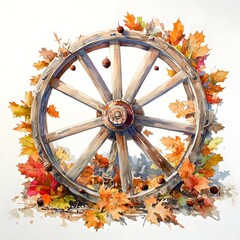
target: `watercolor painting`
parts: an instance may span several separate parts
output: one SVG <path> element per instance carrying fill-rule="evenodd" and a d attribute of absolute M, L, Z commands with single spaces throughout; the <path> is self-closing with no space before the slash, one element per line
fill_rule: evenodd
<path fill-rule="evenodd" d="M 29 239 L 35 228 L 40 227 L 45 229 L 44 236 L 52 236 L 54 227 L 60 230 L 58 238 L 81 235 L 87 238 L 114 236 L 125 228 L 134 239 L 143 239 L 159 234 L 165 239 L 185 239 L 188 233 L 196 234 L 204 228 L 203 233 L 223 239 L 228 236 L 232 239 L 238 239 L 240 233 L 236 227 L 239 208 L 239 192 L 236 155 L 238 124 L 232 125 L 237 118 L 236 98 L 237 94 L 237 77 L 236 56 L 231 56 L 230 51 L 232 44 L 225 43 L 227 35 L 231 43 L 230 33 L 240 34 L 232 7 L 225 14 L 230 18 L 219 20 L 223 29 L 231 33 L 218 32 L 219 23 L 215 20 L 210 24 L 206 16 L 200 20 L 200 9 L 204 7 L 203 1 L 197 3 L 198 9 L 193 10 L 193 5 L 186 0 L 181 12 L 172 11 L 168 18 L 163 9 L 173 10 L 168 5 L 155 1 L 145 6 L 144 1 L 115 3 L 107 0 L 101 2 L 115 7 L 116 16 L 112 20 L 105 8 L 101 13 L 108 19 L 97 22 L 97 13 L 93 11 L 79 17 L 79 23 L 77 27 L 67 19 L 60 21 L 54 20 L 50 29 L 36 20 L 36 26 L 32 23 L 32 28 L 40 27 L 44 37 L 32 35 L 28 38 L 22 37 L 21 42 L 32 41 L 27 50 L 18 46 L 16 53 L 21 60 L 16 67 L 28 80 L 17 78 L 18 90 L 14 81 L 6 81 L 14 90 L 4 96 L 9 128 L 4 130 L 14 139 L 13 160 L 2 176 L 14 175 L 12 191 L 6 186 L 2 187 L 6 193 L 3 219 L 8 230 L 10 226 L 15 229 L 11 234 L 16 237 L 21 231 L 21 238 Z M 222 232 L 219 227 L 227 223 L 236 230 Z M 5 159 L 11 142 L 7 142 L 9 146 L 4 147 Z M 154 5 L 159 6 L 159 12 L 151 9 Z M 219 6 L 224 10 L 225 3 L 220 1 Z M 65 5 L 58 5 L 59 11 L 63 11 Z M 194 24 L 194 11 L 199 13 Z M 88 8 L 90 3 L 82 3 L 83 7 Z M 49 11 L 57 15 L 51 5 Z M 192 13 L 186 13 L 186 9 L 191 9 Z M 9 45 L 13 40 L 5 39 Z M 51 225 L 42 227 L 47 221 Z M 213 9 L 211 4 L 206 10 Z M 226 24 L 233 24 L 226 29 Z M 77 6 L 81 3 L 71 2 Z M 148 11 L 142 11 L 144 6 Z M 66 10 L 66 16 L 71 16 Z"/>

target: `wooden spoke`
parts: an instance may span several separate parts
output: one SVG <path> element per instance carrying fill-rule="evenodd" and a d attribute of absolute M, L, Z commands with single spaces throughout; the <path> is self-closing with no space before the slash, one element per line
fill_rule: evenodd
<path fill-rule="evenodd" d="M 111 42 L 110 43 L 110 52 L 112 68 L 112 96 L 113 100 L 121 99 L 122 97 L 122 78 L 121 61 L 121 57 L 120 46 L 119 41 L 113 41 Z"/>
<path fill-rule="evenodd" d="M 142 84 L 152 67 L 159 55 L 159 51 L 158 50 L 154 48 L 150 48 L 143 59 L 138 69 L 135 74 L 128 87 L 125 94 L 124 99 L 125 100 L 130 103 L 134 100 Z"/>
<path fill-rule="evenodd" d="M 50 84 L 52 88 L 53 88 L 59 91 L 76 100 L 88 106 L 101 112 L 104 108 L 104 105 L 100 102 L 92 98 L 86 94 L 65 83 L 56 78 L 54 79 L 52 79 Z"/>
<path fill-rule="evenodd" d="M 183 72 L 185 71 L 180 71 L 167 81 L 164 83 L 160 85 L 155 89 L 149 93 L 137 100 L 138 105 L 141 107 L 149 103 L 167 92 L 181 83 L 189 77 Z"/>
<path fill-rule="evenodd" d="M 136 125 L 140 125 L 150 127 L 163 129 L 173 131 L 182 132 L 186 134 L 191 134 L 191 135 L 195 134 L 196 130 L 196 125 L 192 124 L 184 123 L 178 121 L 174 121 L 157 118 L 145 116 L 137 115 L 135 115 L 135 120 L 134 124 Z"/>
<path fill-rule="evenodd" d="M 127 143 L 125 135 L 121 136 L 118 134 L 116 134 L 116 138 L 117 144 L 118 154 L 120 171 L 120 175 L 122 190 L 124 192 L 128 192 L 130 189 L 130 193 L 133 194 L 133 190 L 132 175 L 130 166 L 129 161 L 129 156 L 128 152 Z"/>
<path fill-rule="evenodd" d="M 105 129 L 107 128 L 102 127 L 101 129 L 94 138 L 78 159 L 73 166 L 66 174 L 68 177 L 74 180 L 77 178 L 87 165 L 92 159 L 92 158 L 96 153 L 97 151 L 106 140 L 109 135 L 109 130 Z"/>
<path fill-rule="evenodd" d="M 77 56 L 78 59 L 81 64 L 89 76 L 99 93 L 105 103 L 106 103 L 112 100 L 112 96 L 108 88 L 98 71 L 90 58 L 87 53 L 83 50 L 81 50 Z"/>
<path fill-rule="evenodd" d="M 135 129 L 136 130 L 130 131 L 131 136 L 134 141 L 143 151 L 148 158 L 153 161 L 156 166 L 161 170 L 162 170 L 165 175 L 170 176 L 175 170 L 172 166 L 157 150 L 142 134 Z"/>
<path fill-rule="evenodd" d="M 50 142 L 58 140 L 72 135 L 75 134 L 91 129 L 104 125 L 101 117 L 100 117 L 88 121 L 71 126 L 66 128 L 60 129 L 56 131 L 46 134 L 45 139 L 46 137 L 46 142 Z"/>

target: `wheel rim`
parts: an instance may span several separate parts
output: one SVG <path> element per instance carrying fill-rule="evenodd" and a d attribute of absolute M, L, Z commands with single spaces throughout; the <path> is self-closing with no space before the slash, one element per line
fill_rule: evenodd
<path fill-rule="evenodd" d="M 164 194 L 176 186 L 181 180 L 177 172 L 185 157 L 189 158 L 191 162 L 195 161 L 205 135 L 204 127 L 207 121 L 207 110 L 205 96 L 202 86 L 197 74 L 192 68 L 187 59 L 174 48 L 161 39 L 150 37 L 138 32 L 126 31 L 122 34 L 113 29 L 81 38 L 72 45 L 66 58 L 61 58 L 51 64 L 45 71 L 37 87 L 31 114 L 34 139 L 40 156 L 44 162 L 48 162 L 53 166 L 52 171 L 55 178 L 67 187 L 75 194 L 88 200 L 96 202 L 98 198 L 98 192 L 76 183 L 76 179 L 88 164 L 101 146 L 108 139 L 113 139 L 113 144 L 109 154 L 118 154 L 122 192 L 128 192 L 130 197 L 142 197 L 154 194 Z M 46 119 L 46 111 L 52 88 L 76 100 L 97 111 L 97 117 L 88 121 L 70 128 L 60 129 L 59 131 L 49 132 Z M 196 124 L 188 124 L 166 120 L 144 115 L 144 106 L 157 99 L 180 84 L 183 84 L 188 99 L 194 102 L 196 113 Z M 166 177 L 166 183 L 156 188 L 134 194 L 131 171 L 129 162 L 128 143 L 130 138 L 143 152 L 163 173 Z M 152 127 L 185 133 L 191 137 L 190 143 L 178 167 L 174 168 L 160 153 L 141 132 L 144 126 Z M 83 132 L 95 128 L 101 128 L 69 171 L 63 171 L 56 160 L 54 154 L 55 149 L 53 142 L 59 139 Z M 98 91 L 103 103 L 97 100 L 63 82 L 60 79 L 75 60 L 79 62 L 86 72 Z M 177 73 L 165 83 L 160 84 L 157 88 L 137 99 L 137 94 L 155 62 L 159 58 L 167 64 Z M 124 93 L 122 87 L 121 47 L 131 47 L 145 50 L 146 54 Z M 112 90 L 109 89 L 89 56 L 90 52 L 97 51 L 103 48 L 110 48 Z"/>

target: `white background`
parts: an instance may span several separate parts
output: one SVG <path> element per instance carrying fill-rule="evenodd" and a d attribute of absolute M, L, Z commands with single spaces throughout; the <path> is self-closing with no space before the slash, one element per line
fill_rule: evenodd
<path fill-rule="evenodd" d="M 106 227 L 98 232 L 85 228 L 82 222 L 70 223 L 65 227 L 61 227 L 61 220 L 59 219 L 41 217 L 37 214 L 32 218 L 23 217 L 18 220 L 10 217 L 11 210 L 17 208 L 16 204 L 12 202 L 12 198 L 20 193 L 22 187 L 23 177 L 19 175 L 16 166 L 20 160 L 18 156 L 20 151 L 18 140 L 19 134 L 11 129 L 16 125 L 9 108 L 8 110 L 9 101 L 18 101 L 23 98 L 25 91 L 29 90 L 29 78 L 37 73 L 31 64 L 40 58 L 38 52 L 41 47 L 51 48 L 54 44 L 52 31 L 65 39 L 70 39 L 104 29 L 115 28 L 118 22 L 122 23 L 127 11 L 150 21 L 152 17 L 158 17 L 170 29 L 175 21 L 180 18 L 184 25 L 186 34 L 197 31 L 204 31 L 211 53 L 206 63 L 210 71 L 216 69 L 229 71 L 228 79 L 225 84 L 226 88 L 221 96 L 224 100 L 224 104 L 220 108 L 217 116 L 226 128 L 221 134 L 225 139 L 220 150 L 224 158 L 224 162 L 219 166 L 224 170 L 230 170 L 231 175 L 226 179 L 225 184 L 234 186 L 236 192 L 240 192 L 239 155 L 239 92 L 240 68 L 239 64 L 240 48 L 240 2 L 236 0 L 203 0 L 199 1 L 187 0 L 170 0 L 166 1 L 156 0 L 89 0 L 85 1 L 77 0 L 59 1 L 51 0 L 32 1 L 1 0 L 0 7 L 0 67 L 1 75 L 0 120 L 0 135 L 1 156 L 0 165 L 0 233 L 1 239 L 60 239 L 123 239 L 172 239 L 176 240 L 197 239 L 240 240 L 240 224 L 239 220 L 240 210 L 239 196 L 235 196 L 233 200 L 224 200 L 217 203 L 220 212 L 221 220 L 206 219 L 193 217 L 178 216 L 179 221 L 185 226 L 184 230 L 172 225 L 172 230 L 163 224 L 159 227 L 148 224 L 142 227 L 143 221 L 134 222 L 128 221 L 128 226 L 121 226 L 117 223 Z"/>

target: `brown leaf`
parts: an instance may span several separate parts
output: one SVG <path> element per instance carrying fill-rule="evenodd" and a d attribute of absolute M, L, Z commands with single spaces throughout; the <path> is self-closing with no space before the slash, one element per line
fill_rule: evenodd
<path fill-rule="evenodd" d="M 41 76 L 41 74 L 36 75 L 38 76 L 31 76 L 33 77 L 29 80 L 31 81 L 30 84 L 31 86 L 35 86 L 39 81 Z"/>
<path fill-rule="evenodd" d="M 46 61 L 47 59 L 50 63 L 57 55 L 57 53 L 52 51 L 53 50 L 47 50 L 46 48 L 42 48 L 40 52 L 39 50 L 40 56 L 42 56 Z"/>

